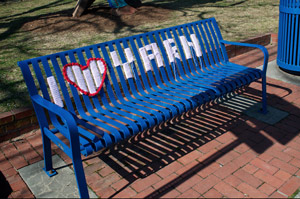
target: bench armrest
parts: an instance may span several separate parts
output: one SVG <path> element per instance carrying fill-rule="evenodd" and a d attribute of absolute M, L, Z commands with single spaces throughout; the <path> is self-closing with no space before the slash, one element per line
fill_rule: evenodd
<path fill-rule="evenodd" d="M 267 50 L 264 46 L 256 44 L 242 43 L 238 42 L 234 42 L 223 40 L 219 41 L 224 44 L 235 45 L 247 47 L 251 47 L 260 49 L 263 53 L 264 55 L 263 70 L 262 70 L 264 75 L 266 75 L 267 66 L 268 64 L 269 54 Z"/>
<path fill-rule="evenodd" d="M 55 115 L 59 116 L 63 121 L 65 123 L 64 126 L 61 125 L 57 120 L 57 118 L 50 118 L 54 120 L 52 120 L 52 124 L 60 130 L 64 134 L 68 137 L 67 138 L 71 139 L 72 135 L 77 135 L 78 137 L 78 128 L 76 124 L 76 122 L 72 114 L 64 109 L 49 101 L 45 99 L 38 95 L 35 95 L 31 97 L 33 103 L 35 107 L 42 108 L 43 108 Z M 37 117 L 44 113 L 42 113 L 36 108 L 35 108 L 37 112 Z M 41 127 L 46 127 L 43 125 L 41 125 Z M 61 127 L 68 127 L 66 128 L 68 129 L 64 128 Z"/>

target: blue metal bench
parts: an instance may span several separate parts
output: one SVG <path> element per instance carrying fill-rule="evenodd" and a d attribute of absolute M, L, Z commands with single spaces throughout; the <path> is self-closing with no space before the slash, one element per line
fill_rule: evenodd
<path fill-rule="evenodd" d="M 38 119 L 42 134 L 45 166 L 44 170 L 50 176 L 57 174 L 52 166 L 50 141 L 52 141 L 72 159 L 80 196 L 84 198 L 89 197 L 80 154 L 87 156 L 94 152 L 126 139 L 138 133 L 158 125 L 194 108 L 220 98 L 257 80 L 262 78 L 262 112 L 266 113 L 267 109 L 266 98 L 266 72 L 268 60 L 268 52 L 264 47 L 258 45 L 225 41 L 222 37 L 215 18 L 208 19 L 111 41 L 22 61 L 18 62 L 23 74 Z M 103 58 L 107 65 L 107 72 L 103 87 L 96 96 L 88 96 L 78 91 L 74 85 L 68 83 L 63 76 L 63 67 L 71 63 L 79 63 L 85 66 L 87 60 L 92 58 Z M 250 68 L 229 62 L 226 51 L 225 44 L 259 48 L 264 54 L 264 61 L 263 70 Z M 96 74 L 92 68 L 86 71 L 90 77 Z M 58 134 L 63 135 L 68 141 L 67 143 L 58 138 Z M 47 113 L 52 124 L 48 126 Z M 98 66 L 98 74 L 104 69 Z"/>

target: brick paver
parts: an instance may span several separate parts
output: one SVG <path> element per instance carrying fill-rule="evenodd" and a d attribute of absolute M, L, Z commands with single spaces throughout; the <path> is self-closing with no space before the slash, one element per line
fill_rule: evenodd
<path fill-rule="evenodd" d="M 263 193 L 259 190 L 245 183 L 241 183 L 237 188 L 239 190 L 245 194 L 243 195 L 245 195 L 252 198 L 256 197 L 259 198 L 267 198 L 267 195 Z"/>
<path fill-rule="evenodd" d="M 244 194 L 243 194 L 239 191 L 233 187 L 222 181 L 220 182 L 216 185 L 213 187 L 223 195 L 226 197 L 232 198 L 236 197 L 234 198 L 243 198 L 244 196 Z"/>
<path fill-rule="evenodd" d="M 277 189 L 272 186 L 266 183 L 265 183 L 257 189 L 261 190 L 260 191 L 268 195 L 268 196 L 272 194 Z"/>
<path fill-rule="evenodd" d="M 290 195 L 294 193 L 296 189 L 300 187 L 300 179 L 298 177 L 294 177 L 294 175 L 290 180 L 285 183 L 282 187 L 280 187 L 279 191 L 280 191 L 285 194 L 289 196 Z"/>
<path fill-rule="evenodd" d="M 296 191 L 300 186 L 300 125 L 300 118 L 298 114 L 300 107 L 300 87 L 269 78 L 268 79 L 268 97 L 270 105 L 284 111 L 289 112 L 289 116 L 274 125 L 270 125 L 249 117 L 239 112 L 216 105 L 191 117 L 187 118 L 183 128 L 177 131 L 167 130 L 147 139 L 150 144 L 165 139 L 156 146 L 152 144 L 147 145 L 146 142 L 138 146 L 143 150 L 138 150 L 132 146 L 129 151 L 120 149 L 121 153 L 115 153 L 113 158 L 106 161 L 96 156 L 92 158 L 84 158 L 84 165 L 87 183 L 99 197 L 134 198 L 155 197 L 168 198 L 185 197 L 190 198 L 195 197 L 218 198 L 223 197 L 286 198 Z M 13 191 L 9 198 L 21 198 L 34 197 L 18 173 L 18 169 L 41 160 L 43 155 L 40 131 L 36 130 L 12 140 L 0 143 L 0 169 Z M 231 61 L 251 67 L 256 67 L 262 64 L 262 54 L 256 50 L 232 58 Z M 254 100 L 260 100 L 261 82 L 251 84 L 243 94 Z M 71 159 L 53 145 L 53 153 L 60 155 L 67 164 L 71 163 Z M 276 58 L 277 45 L 267 45 L 270 55 L 270 61 Z M 200 131 L 193 133 L 183 130 L 189 126 Z"/>
<path fill-rule="evenodd" d="M 277 192 L 275 192 L 269 197 L 272 198 L 289 198 L 287 196 L 281 193 L 276 191 Z"/>
<path fill-rule="evenodd" d="M 221 181 L 219 178 L 213 175 L 211 175 L 209 176 L 202 181 L 198 182 L 198 184 L 194 186 L 193 185 L 193 189 L 202 194 L 206 192 L 214 186 Z"/>
<path fill-rule="evenodd" d="M 162 180 L 161 179 L 157 174 L 153 174 L 151 175 L 146 178 L 139 180 L 138 180 L 131 184 L 131 186 L 135 191 L 140 192 L 144 190 L 150 186 Z"/>
<path fill-rule="evenodd" d="M 223 195 L 217 191 L 213 188 L 211 189 L 203 195 L 205 198 L 222 198 Z"/>
<path fill-rule="evenodd" d="M 258 179 L 252 175 L 242 169 L 240 169 L 234 173 L 234 177 L 235 176 L 240 179 L 244 182 L 245 182 L 255 188 L 259 187 L 262 183 L 263 182 L 259 179 Z"/>
<path fill-rule="evenodd" d="M 259 158 L 255 158 L 257 159 L 252 160 L 250 163 L 255 166 L 272 175 L 278 171 L 279 169 L 264 161 Z"/>
<path fill-rule="evenodd" d="M 254 174 L 254 176 L 263 181 L 264 182 L 265 182 L 272 185 L 277 188 L 281 187 L 284 183 L 284 181 L 274 176 L 273 176 L 266 172 L 262 170 L 260 170 Z"/>
<path fill-rule="evenodd" d="M 215 175 L 220 178 L 223 179 L 235 172 L 235 171 L 239 169 L 239 166 L 238 166 L 232 162 L 229 163 L 219 169 L 215 172 Z"/>

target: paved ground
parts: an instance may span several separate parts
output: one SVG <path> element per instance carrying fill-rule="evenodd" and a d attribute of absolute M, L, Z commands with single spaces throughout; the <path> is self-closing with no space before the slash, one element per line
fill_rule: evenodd
<path fill-rule="evenodd" d="M 130 198 L 156 197 L 189 197 L 261 197 L 286 198 L 295 192 L 300 186 L 300 97 L 300 87 L 296 85 L 272 78 L 268 78 L 268 103 L 275 110 L 281 111 L 283 117 L 280 121 L 264 122 L 235 107 L 247 107 L 260 99 L 261 82 L 251 84 L 243 93 L 242 97 L 248 100 L 235 100 L 240 98 L 231 98 L 222 105 L 215 105 L 203 111 L 200 110 L 193 112 L 197 114 L 187 116 L 172 125 L 168 124 L 166 129 L 162 130 L 157 129 L 153 134 L 144 133 L 125 143 L 119 145 L 114 148 L 84 159 L 85 173 L 89 187 L 100 197 Z M 0 143 L 0 172 L 1 190 L 7 190 L 12 189 L 11 198 L 26 197 L 34 196 L 18 173 L 19 169 L 42 160 L 42 147 L 40 131 L 38 130 L 19 137 L 9 142 Z M 262 63 L 262 54 L 255 50 L 232 59 L 232 61 L 252 67 L 259 67 Z M 59 155 L 65 162 L 65 166 L 70 166 L 70 159 L 54 146 L 53 154 Z M 268 45 L 271 61 L 276 58 L 276 46 Z"/>
<path fill-rule="evenodd" d="M 54 155 L 52 159 L 54 168 L 59 168 L 55 170 L 60 174 L 54 176 L 50 178 L 43 170 L 44 166 L 44 161 L 42 160 L 33 164 L 31 164 L 20 169 L 18 171 L 20 175 L 36 198 L 79 198 L 79 191 L 73 191 L 77 189 L 77 185 L 74 173 L 58 155 Z M 89 190 L 89 194 L 91 198 L 98 198 L 92 190 Z"/>

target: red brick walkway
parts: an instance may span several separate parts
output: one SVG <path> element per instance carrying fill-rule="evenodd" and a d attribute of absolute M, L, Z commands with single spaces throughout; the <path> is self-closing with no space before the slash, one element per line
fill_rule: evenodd
<path fill-rule="evenodd" d="M 261 197 L 287 197 L 294 193 L 300 186 L 300 139 L 299 135 L 300 129 L 300 87 L 269 78 L 267 81 L 268 85 L 268 104 L 278 109 L 289 112 L 288 116 L 274 125 L 270 125 L 230 109 L 217 105 L 211 107 L 192 116 L 186 117 L 180 121 L 168 126 L 165 130 L 142 134 L 123 144 L 110 151 L 106 151 L 84 159 L 85 174 L 89 185 L 99 197 L 107 198 L 108 197 L 124 198 L 161 197 L 173 198 L 211 197 L 215 198 L 224 197 Z M 0 144 L 0 169 L 9 183 L 13 191 L 10 198 L 19 198 L 34 197 L 18 174 L 17 169 L 33 163 L 42 160 L 42 147 L 40 131 L 38 130 Z M 262 65 L 262 54 L 255 50 L 232 59 L 232 61 L 254 67 Z M 260 100 L 261 82 L 250 84 L 243 94 L 255 100 Z M 53 152 L 62 157 L 68 165 L 72 161 L 56 147 Z M 276 56 L 276 46 L 269 45 L 270 60 L 274 60 Z"/>

